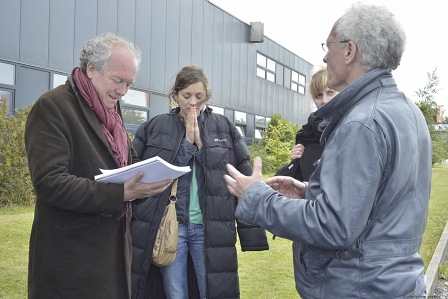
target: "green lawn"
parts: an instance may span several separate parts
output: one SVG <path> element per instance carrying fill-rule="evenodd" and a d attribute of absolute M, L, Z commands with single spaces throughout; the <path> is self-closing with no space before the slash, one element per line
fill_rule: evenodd
<path fill-rule="evenodd" d="M 295 289 L 293 273 L 291 246 L 291 241 L 280 238 L 272 239 L 272 235 L 268 233 L 270 250 L 261 252 L 238 252 L 241 295 L 241 299 L 257 299 L 261 298 L 278 299 L 300 298 Z M 14 298 L 26 298 L 28 246 L 30 229 L 33 217 L 33 208 L 1 208 L 0 214 L 0 298 L 16 299 Z M 421 249 L 421 253 L 424 259 L 425 267 L 429 264 L 432 254 L 436 247 L 440 236 L 448 219 L 448 164 L 436 165 L 433 169 L 433 179 L 428 222 Z"/>

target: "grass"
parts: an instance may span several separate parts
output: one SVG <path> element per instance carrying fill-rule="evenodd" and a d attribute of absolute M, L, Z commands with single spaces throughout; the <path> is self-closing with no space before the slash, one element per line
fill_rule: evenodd
<path fill-rule="evenodd" d="M 33 207 L 21 208 L 13 207 L 15 208 L 4 208 L 0 209 L 0 280 L 0 298 L 6 298 L 10 299 L 21 298 L 27 298 L 27 275 L 29 238 L 33 216 Z"/>
<path fill-rule="evenodd" d="M 272 234 L 268 233 L 270 250 L 259 252 L 241 252 L 238 245 L 238 251 L 241 299 L 257 299 L 261 298 L 278 299 L 300 298 L 295 289 L 292 259 L 291 241 L 277 237 L 272 241 Z M 33 207 L 12 207 L 10 208 L 0 208 L 0 298 L 14 299 L 27 297 L 27 268 L 29 235 L 33 217 Z M 434 166 L 428 221 L 421 249 L 421 253 L 425 264 L 425 270 L 430 261 L 446 223 L 448 219 L 448 183 L 448 164 Z"/>
<path fill-rule="evenodd" d="M 436 164 L 432 170 L 432 183 L 428 217 L 426 229 L 424 234 L 420 253 L 424 260 L 425 267 L 425 271 L 431 260 L 433 254 L 438 244 L 441 235 L 444 229 L 448 219 L 448 164 Z"/>

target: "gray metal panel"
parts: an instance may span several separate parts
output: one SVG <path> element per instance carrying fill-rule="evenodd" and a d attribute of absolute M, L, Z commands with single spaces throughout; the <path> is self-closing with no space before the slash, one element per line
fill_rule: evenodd
<path fill-rule="evenodd" d="M 137 75 L 134 85 L 137 88 L 148 89 L 150 84 L 151 54 L 151 29 L 152 13 L 151 15 L 152 7 L 152 1 L 144 0 L 135 0 L 136 2 L 135 33 L 135 44 L 139 47 L 142 52 L 142 59 L 139 72 Z"/>
<path fill-rule="evenodd" d="M 267 103 L 268 89 L 268 85 L 267 81 L 263 80 L 258 80 L 260 85 L 259 96 L 259 100 L 258 102 L 254 102 L 252 111 L 257 114 L 262 115 L 264 115 L 267 111 Z"/>
<path fill-rule="evenodd" d="M 21 20 L 20 1 L 6 1 L 9 3 L 7 5 L 3 4 L 1 6 L 1 12 L 2 24 L 0 27 L 0 39 L 2 43 L 0 47 L 0 57 L 13 60 L 19 60 L 20 21 Z"/>
<path fill-rule="evenodd" d="M 213 74 L 213 53 L 214 47 L 213 43 L 214 35 L 214 28 L 213 30 L 214 21 L 213 16 L 214 6 L 205 0 L 204 3 L 203 36 L 202 44 L 201 46 L 203 50 L 202 53 L 202 63 L 205 73 L 207 76 L 210 87 L 213 93 L 212 98 L 210 102 L 214 102 L 214 90 L 213 88 L 214 82 L 212 74 Z"/>
<path fill-rule="evenodd" d="M 284 70 L 284 84 L 283 86 L 288 89 L 290 89 L 291 83 L 291 69 L 289 67 L 285 67 Z"/>
<path fill-rule="evenodd" d="M 238 94 L 238 98 L 239 100 L 238 105 L 242 110 L 247 110 L 248 106 L 249 91 L 248 82 L 248 76 L 249 78 L 248 70 L 252 68 L 252 63 L 249 68 L 249 60 L 253 61 L 252 60 L 253 55 L 251 50 L 248 50 L 251 48 L 251 44 L 247 43 L 250 37 L 250 28 L 247 24 L 242 24 L 240 28 L 241 33 L 240 54 L 240 82 Z"/>
<path fill-rule="evenodd" d="M 35 102 L 42 94 L 50 89 L 50 73 L 46 71 L 42 71 L 30 68 L 24 67 L 18 67 L 17 70 L 17 90 L 16 95 L 15 108 L 22 109 L 30 104 Z"/>
<path fill-rule="evenodd" d="M 73 62 L 70 58 L 74 56 L 74 38 L 72 34 L 67 33 L 74 33 L 75 23 L 75 0 L 67 0 L 63 1 L 50 1 L 49 36 L 49 58 L 48 67 L 68 73 L 73 69 Z M 79 54 L 79 51 L 75 52 Z"/>
<path fill-rule="evenodd" d="M 204 32 L 204 0 L 194 0 L 193 5 L 192 16 L 193 14 L 192 23 L 192 28 L 191 47 L 192 51 L 191 56 L 191 63 L 198 65 L 203 66 L 203 54 Z"/>
<path fill-rule="evenodd" d="M 21 14 L 20 18 L 21 22 L 20 27 L 20 47 L 19 51 L 20 55 L 20 61 L 33 64 L 37 63 L 41 66 L 48 67 L 48 54 L 49 34 L 48 30 L 49 26 L 49 0 L 43 0 L 39 1 L 31 0 L 22 0 L 21 9 Z"/>
<path fill-rule="evenodd" d="M 281 110 L 284 117 L 290 116 L 291 121 L 307 117 L 310 105 L 308 97 L 289 90 L 290 75 L 282 78 L 287 82 L 286 87 L 256 77 L 256 50 L 277 62 L 306 76 L 309 82 L 309 73 L 313 66 L 296 55 L 265 36 L 264 43 L 249 43 L 250 26 L 230 15 L 206 0 L 67 0 L 63 1 L 49 0 L 20 0 L 5 4 L 2 8 L 8 24 L 16 24 L 10 28 L 0 30 L 0 37 L 9 42 L 0 48 L 0 58 L 12 60 L 67 72 L 79 64 L 79 52 L 87 40 L 104 31 L 110 31 L 126 37 L 137 45 L 142 51 L 142 64 L 134 86 L 139 89 L 165 94 L 174 80 L 173 76 L 186 64 L 193 63 L 203 66 L 214 95 L 209 103 L 229 109 L 270 116 L 274 110 Z M 280 67 L 276 77 L 280 81 L 283 74 Z"/>
<path fill-rule="evenodd" d="M 170 21 L 168 18 L 172 12 L 177 17 L 176 11 L 170 11 L 173 1 L 154 1 L 153 2 L 150 14 L 151 14 L 151 42 L 150 57 L 145 58 L 151 60 L 150 77 L 151 78 L 149 85 L 151 89 L 160 92 L 164 92 L 166 88 L 165 79 L 165 73 L 167 65 L 164 60 L 170 61 L 171 57 L 171 50 L 169 50 L 169 27 Z M 168 51 L 165 50 L 165 43 L 167 48 Z M 175 51 L 179 50 L 176 46 Z"/>
<path fill-rule="evenodd" d="M 250 142 L 254 139 L 255 127 L 255 115 L 250 113 L 247 113 L 246 118 L 246 140 L 247 138 Z"/>
<path fill-rule="evenodd" d="M 106 32 L 110 32 L 115 34 L 117 33 L 118 15 L 117 11 L 118 7 L 117 0 L 96 0 L 98 1 L 97 30 L 97 35 Z"/>
<path fill-rule="evenodd" d="M 179 52 L 182 48 L 180 44 L 179 38 L 180 16 L 180 0 L 176 0 L 172 1 L 168 1 L 167 5 L 166 26 L 166 44 L 165 81 L 165 89 L 169 90 L 175 80 L 176 75 L 180 69 L 179 60 Z"/>
<path fill-rule="evenodd" d="M 149 118 L 153 118 L 155 116 L 169 112 L 169 102 L 167 97 L 151 93 L 150 96 L 150 105 Z"/>
<path fill-rule="evenodd" d="M 135 1 L 118 1 L 117 22 L 117 34 L 125 37 L 132 42 L 136 41 L 135 40 L 135 30 L 136 22 L 135 24 L 136 16 L 136 5 Z"/>
<path fill-rule="evenodd" d="M 239 98 L 240 86 L 241 82 L 240 77 L 242 73 L 240 67 L 241 53 L 240 48 L 241 50 L 241 40 L 243 37 L 241 31 L 242 23 L 234 19 L 233 18 L 232 27 L 232 42 L 230 43 L 231 47 L 231 63 L 230 86 L 229 95 L 230 99 L 229 104 L 234 107 L 238 105 L 240 99 Z"/>
<path fill-rule="evenodd" d="M 232 122 L 234 122 L 234 110 L 229 109 L 225 109 L 224 112 L 225 116 Z"/>
<path fill-rule="evenodd" d="M 283 87 L 284 83 L 284 66 L 282 64 L 278 63 L 276 65 L 276 84 Z"/>
<path fill-rule="evenodd" d="M 76 0 L 75 5 L 75 18 L 74 41 L 73 66 L 79 66 L 79 58 L 80 52 L 86 41 L 96 36 L 97 34 L 97 1 L 93 0 Z"/>
<path fill-rule="evenodd" d="M 179 34 L 179 46 L 178 50 L 179 56 L 179 69 L 187 65 L 190 65 L 192 60 L 192 31 L 193 7 L 192 0 L 182 0 L 178 6 L 180 6 L 180 14 L 179 16 L 180 26 L 178 30 Z"/>
<path fill-rule="evenodd" d="M 261 85 L 262 79 L 258 78 L 256 74 L 256 56 L 257 50 L 260 44 L 249 44 L 248 47 L 249 48 L 248 55 L 248 61 L 247 74 L 248 78 L 247 85 L 247 107 L 252 107 L 253 112 L 257 114 L 262 114 L 260 110 L 261 94 Z"/>
<path fill-rule="evenodd" d="M 232 95 L 231 92 L 232 83 L 234 83 L 232 79 L 232 61 L 233 57 L 232 48 L 233 19 L 233 18 L 227 14 L 224 14 L 223 19 L 223 31 L 222 48 L 223 50 L 221 60 L 222 70 L 221 99 L 221 103 L 227 106 L 233 106 L 237 105 L 237 99 L 231 99 Z M 218 59 L 221 57 L 217 57 Z"/>
<path fill-rule="evenodd" d="M 213 14 L 213 18 L 214 22 L 213 27 L 214 32 L 213 37 L 213 70 L 211 75 L 213 76 L 213 81 L 214 103 L 218 104 L 218 105 L 227 107 L 228 106 L 223 100 L 222 88 L 223 80 L 223 55 L 224 25 L 224 12 L 220 9 L 214 6 Z"/>

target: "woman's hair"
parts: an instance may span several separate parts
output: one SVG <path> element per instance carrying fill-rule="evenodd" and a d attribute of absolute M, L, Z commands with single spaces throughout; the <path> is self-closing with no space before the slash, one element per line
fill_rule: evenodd
<path fill-rule="evenodd" d="M 82 70 L 86 73 L 87 65 L 90 62 L 97 71 L 103 72 L 108 66 L 109 61 L 112 54 L 113 49 L 118 46 L 123 47 L 128 50 L 130 54 L 134 57 L 136 64 L 138 70 L 141 60 L 141 52 L 134 44 L 122 37 L 120 37 L 111 33 L 105 33 L 86 42 L 80 53 L 80 66 Z"/>
<path fill-rule="evenodd" d="M 315 99 L 318 93 L 322 92 L 327 86 L 327 76 L 328 74 L 326 66 L 320 65 L 318 69 L 312 75 L 311 80 L 309 84 L 309 92 L 313 100 L 314 99 Z"/>
<path fill-rule="evenodd" d="M 178 103 L 174 97 L 180 91 L 186 88 L 192 84 L 199 82 L 202 82 L 206 91 L 206 100 L 210 99 L 212 95 L 211 91 L 208 87 L 208 81 L 206 76 L 202 67 L 199 67 L 194 65 L 190 65 L 184 67 L 177 73 L 175 82 L 168 94 L 168 98 L 170 99 L 172 103 Z"/>
<path fill-rule="evenodd" d="M 393 70 L 399 66 L 403 52 L 404 52 L 406 43 L 406 36 L 403 28 L 394 15 L 386 7 L 364 4 L 359 2 L 352 5 L 338 21 L 336 25 L 336 34 L 339 41 L 350 40 L 354 42 L 359 50 L 361 57 L 361 64 L 366 72 L 370 71 L 376 68 L 387 68 Z M 345 45 L 341 42 L 341 46 Z"/>

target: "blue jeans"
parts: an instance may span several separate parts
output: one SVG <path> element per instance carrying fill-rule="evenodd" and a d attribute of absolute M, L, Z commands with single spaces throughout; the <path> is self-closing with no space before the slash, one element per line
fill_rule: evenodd
<path fill-rule="evenodd" d="M 205 268 L 204 245 L 204 232 L 202 224 L 179 224 L 179 234 L 176 257 L 175 261 L 171 264 L 165 267 L 160 268 L 163 279 L 164 288 L 167 298 L 168 299 L 188 299 L 187 268 L 187 260 L 188 252 L 190 252 L 194 265 L 198 282 L 198 286 L 201 299 L 205 298 L 206 283 L 205 282 Z"/>

